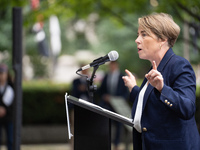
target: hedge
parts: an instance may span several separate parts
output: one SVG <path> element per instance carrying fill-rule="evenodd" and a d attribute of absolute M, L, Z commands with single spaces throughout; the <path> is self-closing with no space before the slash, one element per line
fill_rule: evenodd
<path fill-rule="evenodd" d="M 70 91 L 71 87 L 67 84 L 56 84 L 49 82 L 38 82 L 31 81 L 33 82 L 27 82 L 23 83 L 23 123 L 24 125 L 29 124 L 61 124 L 66 123 L 65 98 L 64 97 L 66 92 Z"/>
<path fill-rule="evenodd" d="M 66 92 L 70 93 L 71 89 L 71 85 L 67 84 L 57 84 L 50 82 L 46 82 L 42 81 L 38 82 L 31 81 L 33 82 L 24 82 L 23 85 L 23 124 L 65 124 L 66 122 L 65 102 L 65 98 L 64 97 Z M 196 113 L 196 120 L 198 124 L 199 127 L 200 125 L 200 89 L 198 86 L 197 90 Z"/>

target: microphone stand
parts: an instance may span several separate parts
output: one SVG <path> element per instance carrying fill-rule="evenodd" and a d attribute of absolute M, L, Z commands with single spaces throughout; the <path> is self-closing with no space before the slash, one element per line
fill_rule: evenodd
<path fill-rule="evenodd" d="M 95 102 L 93 100 L 94 96 L 94 92 L 98 91 L 97 90 L 97 86 L 95 85 L 93 85 L 93 80 L 95 76 L 95 73 L 99 67 L 99 65 L 97 65 L 92 68 L 94 68 L 91 78 L 87 77 L 87 84 L 89 97 L 89 101 L 93 103 Z"/>

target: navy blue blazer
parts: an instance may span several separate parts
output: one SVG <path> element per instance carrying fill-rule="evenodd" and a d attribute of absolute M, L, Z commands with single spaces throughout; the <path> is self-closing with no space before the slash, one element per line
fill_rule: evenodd
<path fill-rule="evenodd" d="M 165 55 L 159 65 L 157 69 L 162 75 L 164 79 L 164 86 L 161 93 L 159 91 L 149 84 L 145 93 L 144 97 L 142 115 L 141 121 L 142 133 L 138 133 L 134 128 L 133 131 L 133 140 L 134 150 L 196 150 L 200 150 L 200 140 L 198 130 L 196 125 L 195 116 L 195 109 L 196 111 L 195 102 L 196 98 L 195 94 L 196 90 L 196 79 L 195 74 L 189 62 L 185 59 L 179 56 L 175 55 L 172 49 L 170 48 Z M 145 78 L 140 88 L 136 85 L 132 90 L 130 96 L 130 100 L 133 101 L 132 116 L 134 117 L 140 89 L 142 88 L 147 81 L 147 79 Z"/>

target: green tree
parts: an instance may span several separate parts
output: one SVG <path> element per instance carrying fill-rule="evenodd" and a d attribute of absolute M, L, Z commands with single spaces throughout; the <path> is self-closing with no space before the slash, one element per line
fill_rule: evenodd
<path fill-rule="evenodd" d="M 11 8 L 14 6 L 20 6 L 24 8 L 24 24 L 26 36 L 26 46 L 28 50 L 35 49 L 32 41 L 31 43 L 32 36 L 29 38 L 33 24 L 38 21 L 38 15 L 42 14 L 46 23 L 49 17 L 53 14 L 58 16 L 63 26 L 62 29 L 65 30 L 71 25 L 75 24 L 78 19 L 87 19 L 90 14 L 95 13 L 99 15 L 99 20 L 96 22 L 97 26 L 96 30 L 100 41 L 100 45 L 92 46 L 85 43 L 83 34 L 78 35 L 76 41 L 67 41 L 66 39 L 62 39 L 64 45 L 63 49 L 71 49 L 71 52 L 80 47 L 84 47 L 90 49 L 92 49 L 97 52 L 103 50 L 105 53 L 113 49 L 119 50 L 121 63 L 123 67 L 134 68 L 139 74 L 141 69 L 147 62 L 142 63 L 138 60 L 137 55 L 134 51 L 134 41 L 137 34 L 137 18 L 144 15 L 154 12 L 163 12 L 171 14 L 177 23 L 183 28 L 183 24 L 187 24 L 189 26 L 190 36 L 188 40 L 190 46 L 192 61 L 198 63 L 199 61 L 200 44 L 199 40 L 200 22 L 200 0 L 161 0 L 163 1 L 155 0 L 135 0 L 137 1 L 127 0 L 123 1 L 117 0 L 45 0 L 40 0 L 40 7 L 36 10 L 31 10 L 30 1 L 14 0 L 9 1 L 1 0 L 0 5 L 0 14 L 1 18 L 0 31 L 0 37 L 3 37 L 0 44 L 0 50 L 11 49 L 11 33 L 10 35 L 11 27 Z M 182 51 L 183 47 L 182 44 L 185 40 L 182 32 L 174 49 L 177 49 L 176 53 L 180 53 L 182 56 Z M 130 60 L 134 62 L 130 65 Z"/>

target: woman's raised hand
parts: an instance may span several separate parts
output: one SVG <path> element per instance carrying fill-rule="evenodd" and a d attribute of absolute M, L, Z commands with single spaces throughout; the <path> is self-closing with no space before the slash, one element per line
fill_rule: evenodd
<path fill-rule="evenodd" d="M 157 70 L 157 66 L 155 61 L 154 60 L 152 64 L 153 68 L 148 74 L 145 75 L 145 76 L 150 84 L 154 87 L 159 91 L 161 92 L 164 85 L 162 74 Z"/>
<path fill-rule="evenodd" d="M 124 81 L 125 85 L 125 87 L 126 85 L 131 93 L 132 88 L 137 85 L 135 77 L 130 71 L 126 69 L 125 71 L 127 75 L 128 76 L 123 76 L 122 78 Z"/>

